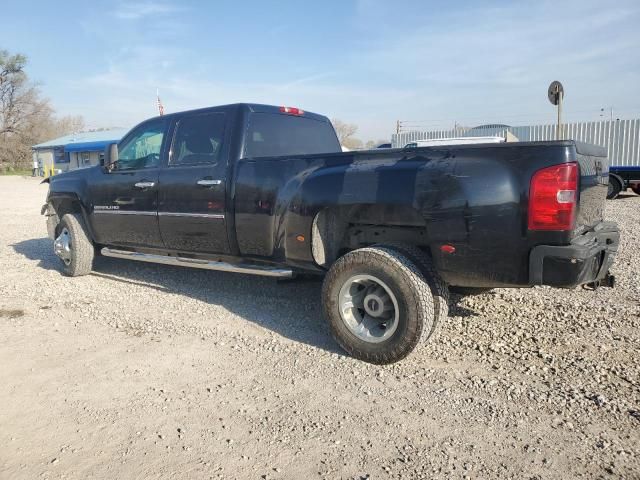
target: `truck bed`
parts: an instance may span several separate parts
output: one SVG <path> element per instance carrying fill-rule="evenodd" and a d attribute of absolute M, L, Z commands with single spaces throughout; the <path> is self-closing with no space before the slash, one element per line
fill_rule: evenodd
<path fill-rule="evenodd" d="M 318 268 L 311 251 L 292 237 L 292 230 L 311 237 L 314 217 L 326 208 L 345 218 L 348 224 L 345 234 L 355 238 L 340 238 L 341 242 L 358 242 L 357 228 L 368 231 L 360 236 L 365 242 L 375 225 L 393 225 L 413 229 L 421 235 L 421 246 L 429 250 L 445 280 L 452 285 L 469 286 L 529 286 L 529 252 L 537 245 L 569 245 L 573 238 L 593 229 L 602 219 L 608 166 L 604 149 L 572 141 L 553 141 L 415 148 L 245 159 L 238 161 L 234 182 L 235 235 L 241 255 L 291 262 L 306 268 Z M 580 169 L 580 187 L 576 229 L 566 232 L 532 232 L 527 229 L 527 208 L 530 179 L 535 172 L 545 167 L 571 161 L 578 162 Z M 456 255 L 444 255 L 438 247 L 445 244 L 456 248 Z"/>

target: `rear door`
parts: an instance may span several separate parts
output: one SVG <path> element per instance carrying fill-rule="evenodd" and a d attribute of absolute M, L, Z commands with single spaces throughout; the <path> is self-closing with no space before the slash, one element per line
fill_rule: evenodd
<path fill-rule="evenodd" d="M 180 117 L 175 127 L 168 163 L 161 171 L 159 181 L 160 186 L 158 216 L 161 235 L 166 248 L 186 252 L 221 254 L 229 254 L 229 244 L 227 234 L 225 215 L 225 184 L 227 167 L 228 147 L 227 134 L 225 126 L 227 114 L 222 111 L 188 114 Z"/>
<path fill-rule="evenodd" d="M 93 201 L 93 209 L 90 215 L 90 223 L 98 243 L 109 245 L 163 247 L 157 219 L 159 169 L 162 157 L 166 150 L 168 121 L 158 118 L 139 125 L 120 142 L 118 161 L 110 172 L 104 169 L 92 178 L 89 185 L 90 197 Z"/>

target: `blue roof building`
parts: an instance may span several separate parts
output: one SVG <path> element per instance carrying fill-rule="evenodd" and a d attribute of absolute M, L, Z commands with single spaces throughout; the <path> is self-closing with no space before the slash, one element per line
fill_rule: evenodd
<path fill-rule="evenodd" d="M 128 129 L 111 129 L 107 130 L 74 133 L 32 146 L 34 162 L 38 162 L 41 167 L 49 172 L 52 168 L 56 171 L 64 171 L 98 165 L 105 148 L 109 144 L 120 141 L 123 136 L 127 133 Z"/>

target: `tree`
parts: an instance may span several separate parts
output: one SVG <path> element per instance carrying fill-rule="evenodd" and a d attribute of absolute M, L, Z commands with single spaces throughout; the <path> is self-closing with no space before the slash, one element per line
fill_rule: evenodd
<path fill-rule="evenodd" d="M 363 145 L 362 141 L 358 139 L 353 137 L 358 130 L 358 126 L 354 124 L 349 124 L 342 121 L 338 119 L 334 118 L 331 122 L 337 135 L 341 145 L 345 146 L 351 150 L 356 149 L 361 149 Z"/>
<path fill-rule="evenodd" d="M 20 54 L 12 54 L 5 50 L 0 50 L 0 168 L 4 169 L 7 166 L 28 166 L 31 156 L 31 146 L 46 140 L 82 129 L 85 121 L 79 116 L 72 116 L 55 119 L 53 110 L 48 99 L 42 97 L 37 86 L 30 82 L 25 71 L 27 60 L 25 56 Z"/>
<path fill-rule="evenodd" d="M 339 119 L 333 118 L 331 122 L 341 144 L 346 140 L 353 136 L 357 132 L 358 128 L 356 124 L 348 124 L 344 122 Z"/>
<path fill-rule="evenodd" d="M 52 120 L 51 127 L 50 138 L 54 138 L 72 133 L 83 131 L 85 128 L 85 122 L 83 117 L 79 115 L 70 115 Z"/>

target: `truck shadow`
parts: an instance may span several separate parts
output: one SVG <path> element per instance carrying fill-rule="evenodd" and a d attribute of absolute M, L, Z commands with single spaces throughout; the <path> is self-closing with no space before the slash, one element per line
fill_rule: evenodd
<path fill-rule="evenodd" d="M 630 192 L 625 192 L 627 193 L 621 193 L 613 200 L 622 200 L 632 198 L 636 198 L 639 196 L 635 194 Z"/>
<path fill-rule="evenodd" d="M 97 257 L 92 275 L 125 284 L 133 284 L 162 292 L 187 296 L 212 305 L 220 305 L 234 314 L 292 340 L 334 353 L 343 353 L 332 338 L 322 314 L 320 300 L 321 282 L 312 280 L 278 282 L 271 278 L 128 261 L 113 258 Z M 40 268 L 60 271 L 59 261 L 52 252 L 51 241 L 47 238 L 26 240 L 12 245 L 15 252 L 31 260 L 38 260 Z"/>

